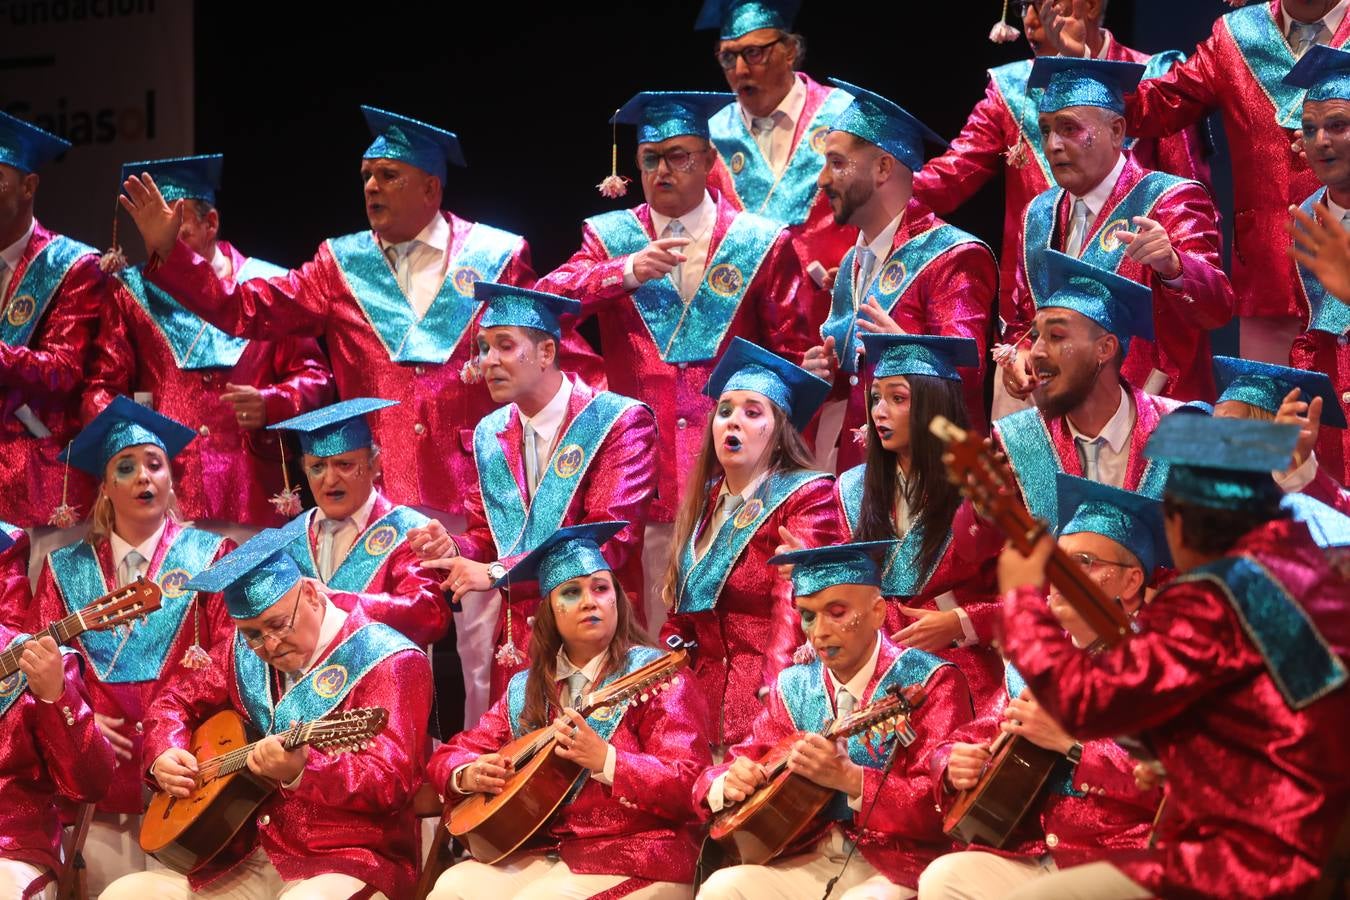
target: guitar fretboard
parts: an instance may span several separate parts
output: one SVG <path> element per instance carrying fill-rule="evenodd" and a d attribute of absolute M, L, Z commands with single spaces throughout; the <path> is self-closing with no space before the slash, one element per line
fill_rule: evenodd
<path fill-rule="evenodd" d="M 30 641 L 49 635 L 59 644 L 63 644 L 87 630 L 79 611 L 51 624 L 45 629 L 0 653 L 0 680 L 6 679 L 19 670 L 19 662 L 26 644 Z"/>

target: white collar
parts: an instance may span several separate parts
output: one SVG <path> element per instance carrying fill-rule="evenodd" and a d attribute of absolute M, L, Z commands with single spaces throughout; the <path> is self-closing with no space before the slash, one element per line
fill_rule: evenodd
<path fill-rule="evenodd" d="M 0 251 L 0 257 L 4 262 L 11 273 L 15 271 L 27 248 L 35 229 L 36 219 L 30 219 L 30 223 L 26 232 L 16 241 Z"/>
<path fill-rule="evenodd" d="M 794 74 L 793 85 L 778 106 L 770 113 L 770 117 L 777 119 L 780 112 L 786 119 L 788 129 L 795 129 L 804 108 L 807 97 L 804 83 L 801 77 Z M 737 101 L 737 106 L 747 130 L 751 129 L 753 117 L 745 107 Z"/>
<path fill-rule="evenodd" d="M 864 237 L 860 229 L 855 247 L 864 248 L 871 250 L 878 262 L 883 262 L 889 257 L 896 234 L 904 218 L 905 211 L 903 210 L 884 228 L 880 231 L 875 239 L 868 243 L 864 243 Z"/>
<path fill-rule="evenodd" d="M 752 480 L 739 494 L 743 502 L 752 498 L 757 492 L 766 478 L 770 475 L 771 470 L 766 470 Z M 721 497 L 732 495 L 724 477 L 715 502 L 720 502 Z"/>
<path fill-rule="evenodd" d="M 588 684 L 593 686 L 596 682 L 606 657 L 605 653 L 598 654 L 583 667 L 577 667 L 568 657 L 564 649 L 560 647 L 556 655 L 555 670 L 555 683 L 563 681 L 574 673 L 579 672 L 585 676 Z"/>
<path fill-rule="evenodd" d="M 140 553 L 148 566 L 152 559 L 165 530 L 167 523 L 167 516 L 152 535 L 139 545 L 133 546 L 114 531 L 110 532 L 110 541 L 115 571 L 119 569 L 128 553 L 134 550 Z"/>
<path fill-rule="evenodd" d="M 1092 218 L 1099 214 L 1119 181 L 1125 165 L 1125 155 L 1123 150 L 1119 155 L 1110 173 L 1084 196 L 1074 198 L 1085 200 Z"/>
<path fill-rule="evenodd" d="M 874 645 L 869 660 L 846 684 L 840 685 L 831 671 L 826 667 L 832 698 L 837 694 L 840 687 L 846 689 L 856 702 L 855 709 L 864 705 L 868 700 L 865 692 L 874 675 L 878 664 L 881 645 L 881 633 L 878 631 L 874 639 Z"/>
<path fill-rule="evenodd" d="M 430 220 L 411 241 L 425 245 L 444 254 L 450 245 L 451 231 L 445 218 L 438 210 Z M 379 240 L 382 250 L 392 246 L 399 246 L 385 240 L 382 236 Z"/>
<path fill-rule="evenodd" d="M 1071 434 L 1074 438 L 1083 437 L 1090 442 L 1098 437 L 1104 438 L 1113 453 L 1119 454 L 1127 443 L 1133 430 L 1135 415 L 1130 394 L 1121 386 L 1120 391 L 1120 399 L 1117 409 L 1111 418 L 1102 429 L 1099 435 L 1087 435 L 1079 431 L 1068 416 L 1065 417 Z"/>
<path fill-rule="evenodd" d="M 517 407 L 523 425 L 528 425 L 540 436 L 552 440 L 565 417 L 567 409 L 573 389 L 570 379 L 564 373 L 559 389 L 551 400 L 538 412 L 533 416 L 527 416 Z"/>
<path fill-rule="evenodd" d="M 212 258 L 210 262 L 211 267 L 217 278 L 224 279 L 228 279 L 232 277 L 234 273 L 231 259 L 221 249 L 219 240 L 215 244 Z"/>
<path fill-rule="evenodd" d="M 1331 197 L 1329 190 L 1324 190 L 1323 196 L 1323 200 L 1331 217 L 1334 221 L 1339 223 L 1349 210 L 1340 206 Z"/>
<path fill-rule="evenodd" d="M 298 675 L 308 673 L 327 650 L 343 627 L 348 617 L 348 613 L 342 610 L 334 604 L 325 592 L 316 586 L 325 603 L 324 615 L 315 649 L 302 670 Z"/>
<path fill-rule="evenodd" d="M 357 529 L 358 534 L 364 531 L 369 523 L 370 517 L 378 495 L 378 489 L 373 486 L 367 499 L 350 517 Z M 319 522 L 330 518 L 321 507 L 316 507 L 315 523 Z"/>
<path fill-rule="evenodd" d="M 1335 6 L 1322 17 L 1321 21 L 1325 29 L 1334 36 L 1345 17 L 1350 0 L 1341 0 Z M 1287 39 L 1290 35 L 1295 21 L 1284 9 L 1282 2 L 1280 8 L 1285 21 L 1284 35 Z"/>
<path fill-rule="evenodd" d="M 685 229 L 687 236 L 695 240 L 699 239 L 707 228 L 715 221 L 717 208 L 711 194 L 705 191 L 702 201 L 693 209 L 677 217 Z M 659 237 L 673 219 L 650 208 L 654 232 Z"/>

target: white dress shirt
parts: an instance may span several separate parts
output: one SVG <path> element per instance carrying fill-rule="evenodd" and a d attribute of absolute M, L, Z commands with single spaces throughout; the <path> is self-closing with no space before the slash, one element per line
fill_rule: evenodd
<path fill-rule="evenodd" d="M 1321 18 L 1323 26 L 1316 39 L 1318 44 L 1328 44 L 1334 36 L 1346 14 L 1350 0 L 1341 0 Z M 1291 48 L 1295 20 L 1282 10 L 1284 21 L 1284 35 L 1287 41 L 1291 41 Z"/>
<path fill-rule="evenodd" d="M 596 687 L 599 674 L 605 660 L 605 653 L 598 654 L 583 667 L 577 668 L 567 656 L 564 649 L 560 648 L 557 654 L 555 665 L 555 682 L 563 702 L 569 700 L 565 695 L 568 690 L 566 679 L 574 673 L 580 672 L 586 679 L 582 689 L 583 693 L 588 693 Z M 601 771 L 591 773 L 591 777 L 603 785 L 612 786 L 614 778 L 616 763 L 616 751 L 612 744 L 607 744 L 606 761 Z"/>
<path fill-rule="evenodd" d="M 358 537 L 367 528 L 377 496 L 377 491 L 372 488 L 366 500 L 350 517 L 340 520 L 340 524 L 334 533 L 333 564 L 334 573 L 338 569 Z M 313 523 L 316 545 L 322 540 L 322 529 L 319 523 L 329 519 L 320 506 L 315 512 Z"/>
<path fill-rule="evenodd" d="M 770 154 L 766 161 L 775 175 L 781 175 L 792 152 L 792 140 L 806 103 L 806 90 L 803 80 L 799 77 L 794 76 L 792 87 L 779 105 L 769 116 L 775 121 L 769 142 Z M 753 129 L 753 117 L 738 100 L 737 107 L 746 128 L 754 138 Z"/>
<path fill-rule="evenodd" d="M 1105 440 L 1100 448 L 1097 462 L 1099 482 L 1123 489 L 1128 459 L 1129 442 L 1137 418 L 1132 398 L 1122 386 L 1120 390 L 1120 399 L 1117 409 L 1098 435 L 1087 435 L 1077 429 L 1070 418 L 1065 419 L 1077 450 L 1077 439 L 1081 437 L 1089 441 L 1099 437 Z"/>
<path fill-rule="evenodd" d="M 146 573 L 167 525 L 166 518 L 151 536 L 138 545 L 132 545 L 114 531 L 110 533 L 110 541 L 115 579 L 120 583 L 124 581 L 123 571 L 125 558 L 133 550 L 139 553 L 143 560 L 136 566 L 136 571 L 124 580 L 129 581 Z"/>
<path fill-rule="evenodd" d="M 1345 218 L 1350 211 L 1336 203 L 1331 197 L 1329 191 L 1323 194 L 1323 199 L 1328 212 L 1332 220 L 1341 223 L 1344 229 L 1347 225 Z"/>
<path fill-rule="evenodd" d="M 681 274 L 681 282 L 677 287 L 682 298 L 687 301 L 694 296 L 702 282 L 707 263 L 711 234 L 717 218 L 717 206 L 710 194 L 706 192 L 700 204 L 678 218 L 691 242 L 678 251 L 686 258 L 678 270 Z M 658 239 L 671 236 L 667 233 L 668 226 L 675 220 L 652 209 L 651 214 L 654 232 Z M 624 274 L 624 285 L 627 290 L 635 290 L 639 285 L 633 270 L 634 256 L 630 254 L 625 261 Z"/>
<path fill-rule="evenodd" d="M 284 689 L 287 693 L 298 683 L 307 676 L 333 643 L 348 618 L 348 613 L 336 606 L 326 594 L 321 594 L 325 602 L 324 615 L 315 649 L 299 671 L 284 674 Z M 291 790 L 298 786 L 304 775 L 304 768 L 292 781 L 282 784 L 283 789 Z"/>
<path fill-rule="evenodd" d="M 35 220 L 31 220 L 28 229 L 19 239 L 8 246 L 0 250 L 0 299 L 6 298 L 13 274 L 27 249 L 35 228 Z"/>
<path fill-rule="evenodd" d="M 534 416 L 527 416 L 517 408 L 523 426 L 528 425 L 536 432 L 536 469 L 541 479 L 548 465 L 556 441 L 566 414 L 573 388 L 570 379 L 564 374 L 560 387 L 552 399 Z"/>
<path fill-rule="evenodd" d="M 770 475 L 768 470 L 755 477 L 738 495 L 732 495 L 724 479 L 716 498 L 714 512 L 707 526 L 697 539 L 695 545 L 695 557 L 696 563 L 707 552 L 714 538 L 728 519 L 756 494 L 763 482 Z M 735 503 L 729 503 L 723 498 L 730 498 L 734 496 L 740 500 Z"/>
<path fill-rule="evenodd" d="M 904 217 L 904 210 L 890 221 L 877 235 L 872 241 L 868 242 L 860 230 L 855 246 L 855 250 L 866 249 L 872 252 L 875 258 L 865 284 L 859 280 L 858 259 L 855 251 L 854 260 L 855 267 L 854 298 L 860 303 L 872 283 L 879 274 L 891 252 L 895 237 Z"/>
<path fill-rule="evenodd" d="M 1072 227 L 1074 201 L 1083 200 L 1087 207 L 1087 231 L 1090 232 L 1093 224 L 1119 181 L 1125 165 L 1125 154 L 1121 153 L 1109 174 L 1084 196 L 1070 195 L 1069 218 L 1066 228 L 1064 246 L 1070 246 L 1070 236 L 1068 229 Z M 1086 248 L 1086 232 L 1083 236 L 1082 248 Z"/>
<path fill-rule="evenodd" d="M 451 230 L 444 216 L 438 211 L 421 231 L 411 240 L 412 248 L 408 250 L 410 263 L 410 289 L 407 298 L 419 321 L 424 316 L 444 284 L 448 262 L 448 252 L 451 240 Z M 400 247 L 379 239 L 380 247 L 383 253 L 390 247 Z M 399 270 L 393 269 L 397 279 Z"/>

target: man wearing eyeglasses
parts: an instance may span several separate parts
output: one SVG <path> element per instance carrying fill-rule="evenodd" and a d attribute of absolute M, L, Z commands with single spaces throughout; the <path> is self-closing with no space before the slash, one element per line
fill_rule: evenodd
<path fill-rule="evenodd" d="M 583 316 L 597 315 L 610 389 L 646 403 L 657 415 L 657 491 L 644 541 L 643 571 L 665 572 L 671 551 L 672 525 L 689 471 L 703 441 L 703 425 L 714 403 L 702 393 L 715 362 L 735 336 L 751 341 L 798 362 L 810 344 L 807 295 L 810 291 L 789 234 L 774 221 L 740 210 L 724 196 L 707 188 L 715 153 L 709 141 L 708 115 L 732 99 L 727 94 L 642 92 L 617 112 L 614 121 L 637 126 L 637 156 L 646 203 L 593 217 L 583 224 L 583 246 L 566 263 L 539 281 L 536 289 L 581 300 Z M 662 609 L 659 579 L 648 577 L 645 597 L 649 623 Z"/>
<path fill-rule="evenodd" d="M 857 237 L 856 227 L 836 223 L 815 180 L 824 159 L 824 136 L 830 123 L 851 101 L 845 90 L 820 84 L 798 70 L 805 54 L 804 38 L 790 31 L 800 0 L 705 0 L 694 28 L 719 31 L 715 57 L 736 100 L 711 116 L 708 126 L 717 155 L 709 183 L 736 205 L 788 226 L 805 270 L 819 286 L 828 289 L 829 277 Z M 812 292 L 811 324 L 824 320 L 830 302 L 827 290 Z"/>
<path fill-rule="evenodd" d="M 299 571 L 287 550 L 295 536 L 285 530 L 266 530 L 200 574 L 190 584 L 192 589 L 221 592 L 236 628 L 235 638 L 206 677 L 177 680 L 160 693 L 147 716 L 146 756 L 154 760 L 148 771 L 158 789 L 181 799 L 195 790 L 200 767 L 189 748 L 193 729 L 220 709 L 232 709 L 265 738 L 248 754 L 250 773 L 279 788 L 256 810 L 256 834 L 232 843 L 209 863 L 186 877 L 167 870 L 140 872 L 118 879 L 101 895 L 112 900 L 233 896 L 277 898 L 283 894 L 317 898 L 399 898 L 411 896 L 418 859 L 417 826 L 410 800 L 421 783 L 432 691 L 426 655 L 394 629 L 373 621 L 352 597 L 331 594 Z M 278 735 L 293 724 L 311 722 L 328 715 L 374 707 L 386 709 L 389 721 L 356 751 L 344 753 L 301 746 L 288 750 Z"/>
<path fill-rule="evenodd" d="M 1014 666 L 1007 664 L 1002 708 L 956 732 L 931 755 L 930 767 L 944 807 L 956 800 L 956 792 L 976 787 L 993 752 L 992 743 L 1002 735 L 1019 735 L 1039 747 L 1064 755 L 1012 838 L 997 853 L 973 844 L 967 851 L 944 855 L 929 865 L 919 879 L 919 900 L 995 900 L 1057 869 L 1101 859 L 1106 853 L 1146 849 L 1162 793 L 1154 783 L 1142 790 L 1134 775 L 1138 764 L 1117 742 L 1105 739 L 1080 741 L 1068 733 L 1037 701 Z M 1106 594 L 1132 616 L 1144 603 L 1144 587 L 1159 569 L 1171 563 L 1163 528 L 1161 504 L 1155 499 L 1061 473 L 1056 483 L 1061 496 L 1058 544 Z M 1098 637 L 1052 585 L 1048 597 L 1049 608 L 1077 647 L 1087 650 Z"/>

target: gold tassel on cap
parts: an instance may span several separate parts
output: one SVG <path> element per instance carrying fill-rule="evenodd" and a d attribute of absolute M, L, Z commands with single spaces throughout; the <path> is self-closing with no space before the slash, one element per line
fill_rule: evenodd
<path fill-rule="evenodd" d="M 617 120 L 611 124 L 613 130 L 612 143 L 611 174 L 605 178 L 596 186 L 601 195 L 608 199 L 617 199 L 625 196 L 631 179 L 617 174 Z M 619 110 L 615 110 L 616 118 Z"/>
<path fill-rule="evenodd" d="M 112 228 L 112 242 L 110 248 L 101 255 L 98 262 L 99 267 L 105 274 L 114 275 L 128 267 L 128 261 L 118 242 L 118 215 L 119 203 L 115 200 L 114 207 L 114 216 Z"/>
<path fill-rule="evenodd" d="M 275 508 L 279 515 L 289 520 L 300 514 L 302 507 L 299 489 L 292 488 L 289 482 L 289 474 L 287 468 L 284 446 L 285 436 L 277 435 L 281 458 L 281 465 L 283 472 L 283 490 L 272 496 L 269 501 Z"/>
<path fill-rule="evenodd" d="M 1004 0 L 1002 16 L 999 22 L 994 25 L 989 34 L 989 41 L 998 44 L 1015 42 L 1020 36 L 1020 32 L 1007 22 L 1009 1 Z"/>

